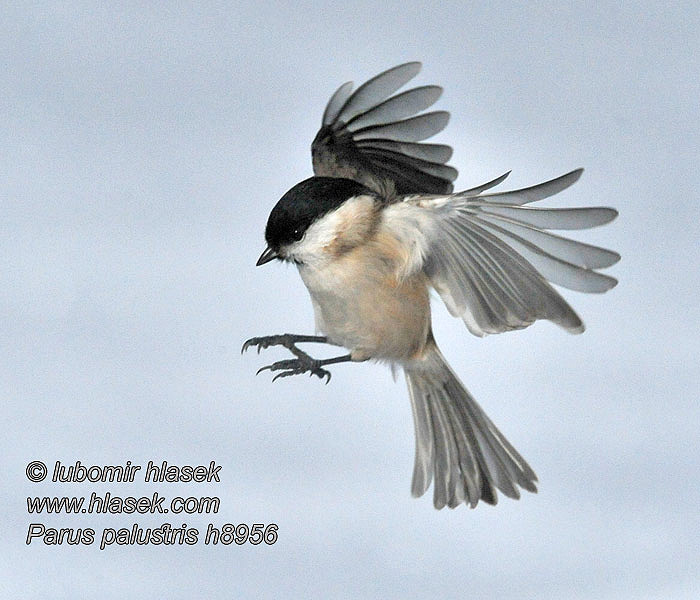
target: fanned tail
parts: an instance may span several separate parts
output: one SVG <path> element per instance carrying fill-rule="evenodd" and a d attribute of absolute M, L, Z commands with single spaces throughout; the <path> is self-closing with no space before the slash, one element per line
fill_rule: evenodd
<path fill-rule="evenodd" d="M 411 494 L 417 497 L 423 495 L 434 479 L 434 506 L 438 509 L 448 506 L 453 508 L 464 502 L 475 508 L 479 500 L 492 504 L 497 502 L 497 489 L 509 497 L 516 499 L 520 497 L 518 486 L 536 494 L 537 477 L 532 469 L 496 427 L 465 388 L 448 364 L 433 341 L 422 358 L 404 368 L 413 409 L 416 438 L 416 452 Z"/>

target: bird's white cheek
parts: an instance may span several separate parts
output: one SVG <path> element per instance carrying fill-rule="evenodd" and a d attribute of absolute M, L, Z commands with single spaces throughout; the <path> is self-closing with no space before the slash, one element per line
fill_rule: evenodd
<path fill-rule="evenodd" d="M 333 240 L 331 232 L 312 224 L 302 239 L 288 246 L 284 251 L 284 256 L 289 260 L 311 265 L 319 263 L 327 259 L 326 254 L 326 248 L 330 245 Z"/>
<path fill-rule="evenodd" d="M 290 245 L 286 251 L 288 256 L 293 260 L 307 264 L 316 264 L 324 261 L 328 259 L 328 250 L 336 239 L 338 231 L 335 220 L 326 216 L 311 225 L 307 230 L 302 239 Z"/>

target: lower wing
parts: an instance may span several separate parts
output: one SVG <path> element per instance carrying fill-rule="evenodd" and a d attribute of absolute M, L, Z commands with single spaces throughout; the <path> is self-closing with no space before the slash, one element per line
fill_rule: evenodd
<path fill-rule="evenodd" d="M 615 209 L 603 207 L 571 208 L 536 208 L 525 205 L 553 195 L 575 182 L 582 172 L 577 170 L 558 178 L 529 188 L 507 192 L 478 195 L 483 187 L 447 196 L 413 196 L 387 208 L 388 219 L 400 236 L 413 236 L 411 245 L 417 250 L 411 262 L 413 266 L 422 268 L 452 314 L 463 319 L 471 332 L 479 336 L 527 327 L 538 319 L 551 320 L 574 334 L 584 330 L 583 322 L 549 282 L 582 292 L 599 293 L 611 289 L 618 281 L 596 270 L 616 264 L 620 257 L 618 253 L 550 233 L 551 229 L 586 229 L 607 223 L 617 216 Z"/>

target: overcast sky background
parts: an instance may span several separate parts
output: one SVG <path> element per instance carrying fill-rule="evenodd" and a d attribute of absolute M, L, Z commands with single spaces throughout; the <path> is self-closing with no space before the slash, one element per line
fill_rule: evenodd
<path fill-rule="evenodd" d="M 700 586 L 698 453 L 699 197 L 699 12 L 698 3 L 576 3 L 402 2 L 178 5 L 171 3 L 17 3 L 0 11 L 0 379 L 4 405 L 0 446 L 0 595 L 7 598 L 177 598 L 284 597 L 694 599 Z M 548 205 L 609 205 L 620 209 L 618 220 L 581 238 L 619 251 L 624 259 L 609 271 L 621 284 L 604 296 L 564 292 L 589 327 L 583 336 L 572 336 L 546 322 L 523 331 L 479 340 L 435 302 L 435 334 L 448 359 L 482 406 L 538 473 L 541 492 L 494 506 L 434 511 L 430 492 L 417 501 L 409 496 L 414 447 L 412 416 L 404 382 L 377 365 L 338 365 L 329 386 L 304 377 L 274 383 L 254 371 L 285 353 L 239 354 L 241 342 L 252 335 L 313 331 L 311 303 L 295 269 L 274 263 L 256 270 L 268 211 L 290 186 L 311 174 L 309 148 L 328 97 L 344 80 L 358 83 L 407 59 L 424 61 L 416 84 L 441 84 L 446 90 L 437 107 L 452 112 L 451 124 L 436 140 L 453 145 L 458 189 L 473 186 L 513 168 L 505 189 L 530 185 L 583 166 L 584 177 Z M 28 523 L 60 527 L 123 527 L 186 523 L 203 531 L 209 523 L 278 523 L 280 540 L 273 546 L 161 547 L 25 546 Z M 30 460 L 145 465 L 149 460 L 222 465 L 221 484 L 33 484 L 23 474 Z M 88 495 L 93 490 L 121 495 L 218 495 L 222 503 L 219 515 L 160 516 L 28 516 L 27 495 Z"/>

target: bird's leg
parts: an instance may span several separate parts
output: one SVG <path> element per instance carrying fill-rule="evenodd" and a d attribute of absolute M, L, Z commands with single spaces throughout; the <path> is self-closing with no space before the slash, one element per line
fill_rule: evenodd
<path fill-rule="evenodd" d="M 320 378 L 326 378 L 326 384 L 330 381 L 331 373 L 322 367 L 326 365 L 352 361 L 351 354 L 323 360 L 314 359 L 295 345 L 303 342 L 330 343 L 325 336 L 316 336 L 289 334 L 278 335 L 254 338 L 248 340 L 243 344 L 242 353 L 252 346 L 257 346 L 258 352 L 262 349 L 277 345 L 281 345 L 290 350 L 297 358 L 279 361 L 261 368 L 256 374 L 265 370 L 282 371 L 273 377 L 273 381 L 279 378 L 300 374 L 307 372 Z"/>

